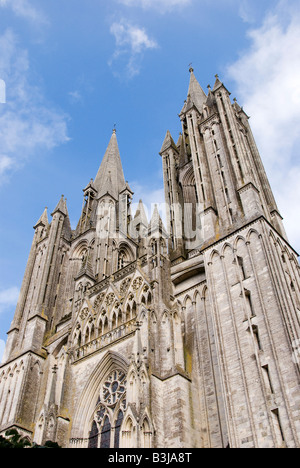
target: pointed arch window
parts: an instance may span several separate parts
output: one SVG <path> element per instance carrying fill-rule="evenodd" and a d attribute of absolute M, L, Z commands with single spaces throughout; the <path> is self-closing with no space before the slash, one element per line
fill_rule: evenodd
<path fill-rule="evenodd" d="M 88 448 L 98 448 L 98 429 L 97 425 L 95 421 L 93 421 L 92 427 L 91 431 L 89 435 L 89 439 Z"/>
<path fill-rule="evenodd" d="M 103 323 L 103 334 L 109 333 L 108 332 L 109 330 L 108 319 L 106 316 Z"/>
<path fill-rule="evenodd" d="M 120 433 L 121 427 L 123 420 L 124 415 L 123 414 L 122 410 L 120 410 L 118 414 L 118 417 L 116 421 L 114 436 L 114 448 L 119 448 L 120 444 Z"/>
<path fill-rule="evenodd" d="M 112 329 L 118 328 L 117 327 L 117 313 L 115 313 L 113 314 L 112 323 Z"/>
<path fill-rule="evenodd" d="M 153 240 L 151 244 L 152 255 L 157 255 L 157 241 Z"/>
<path fill-rule="evenodd" d="M 120 369 L 116 369 L 108 375 L 103 381 L 96 407 L 92 419 L 92 425 L 88 437 L 88 448 L 113 448 L 111 447 L 119 448 L 120 444 L 120 439 L 121 429 L 123 422 L 124 414 L 127 405 L 126 400 L 126 390 L 127 384 L 125 372 Z"/>
<path fill-rule="evenodd" d="M 151 440 L 152 432 L 151 432 L 149 423 L 147 419 L 145 419 L 142 426 L 142 440 L 143 448 L 151 448 Z"/>
<path fill-rule="evenodd" d="M 124 250 L 121 250 L 118 255 L 118 270 L 119 270 L 125 267 L 126 254 Z"/>
<path fill-rule="evenodd" d="M 133 424 L 131 418 L 128 418 L 124 429 L 126 429 L 122 432 L 123 446 L 125 448 L 132 448 L 133 446 Z"/>
<path fill-rule="evenodd" d="M 130 321 L 131 319 L 131 308 L 129 304 L 128 303 L 126 310 L 126 322 Z"/>
<path fill-rule="evenodd" d="M 111 427 L 110 421 L 108 416 L 106 416 L 102 429 L 101 434 L 101 439 L 100 448 L 110 448 Z"/>

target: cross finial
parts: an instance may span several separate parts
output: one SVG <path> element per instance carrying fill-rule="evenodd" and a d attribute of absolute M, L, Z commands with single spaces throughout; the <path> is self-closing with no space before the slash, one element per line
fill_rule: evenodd
<path fill-rule="evenodd" d="M 116 123 L 114 124 L 113 133 L 116 133 Z"/>
<path fill-rule="evenodd" d="M 191 74 L 194 70 L 192 66 L 193 65 L 192 62 L 189 64 L 189 70 Z"/>

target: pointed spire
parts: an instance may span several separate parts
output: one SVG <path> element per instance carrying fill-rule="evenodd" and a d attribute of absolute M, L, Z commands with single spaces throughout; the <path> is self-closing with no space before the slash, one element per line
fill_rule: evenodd
<path fill-rule="evenodd" d="M 35 230 L 39 225 L 43 225 L 44 227 L 48 227 L 49 225 L 48 216 L 47 212 L 48 208 L 46 206 L 45 209 L 43 213 L 34 227 Z"/>
<path fill-rule="evenodd" d="M 107 193 L 107 185 L 108 181 L 111 183 L 109 192 L 114 198 L 118 199 L 118 195 L 125 185 L 125 181 L 120 155 L 117 140 L 116 134 L 116 130 L 114 128 L 112 136 L 106 151 L 100 167 L 94 182 L 94 186 L 98 192 L 98 196 L 99 198 Z"/>
<path fill-rule="evenodd" d="M 220 81 L 218 74 L 215 75 L 216 81 L 214 87 L 212 91 L 212 93 L 215 93 L 219 88 L 223 87 L 227 92 L 229 96 L 231 95 L 230 91 L 225 87 L 224 83 Z"/>
<path fill-rule="evenodd" d="M 157 204 L 155 204 L 155 205 L 151 220 L 149 224 L 149 233 L 153 234 L 157 231 L 164 235 L 166 237 L 167 237 L 167 233 L 160 215 L 159 213 Z"/>
<path fill-rule="evenodd" d="M 125 185 L 121 191 L 119 192 L 121 193 L 126 192 L 126 191 L 130 193 L 132 195 L 134 195 L 134 193 L 131 189 L 129 185 L 128 181 L 126 181 Z"/>
<path fill-rule="evenodd" d="M 206 101 L 206 105 L 209 107 L 213 107 L 216 102 L 214 94 L 212 92 L 211 87 L 212 86 L 208 85 L 209 93 L 208 91 L 208 96 Z"/>
<path fill-rule="evenodd" d="M 213 90 L 214 93 L 218 88 L 222 86 L 223 84 L 220 80 L 218 74 L 215 75 L 216 80 Z"/>
<path fill-rule="evenodd" d="M 181 132 L 180 131 L 177 143 L 176 147 L 177 145 L 177 150 L 179 150 L 182 144 L 182 141 L 183 137 Z"/>
<path fill-rule="evenodd" d="M 66 202 L 64 198 L 64 195 L 62 195 L 60 200 L 55 209 L 51 215 L 52 217 L 56 212 L 60 211 L 64 216 L 67 216 L 68 213 L 67 212 Z"/>
<path fill-rule="evenodd" d="M 150 222 L 151 226 L 156 226 L 160 224 L 161 220 L 160 214 L 159 213 L 157 204 L 155 204 L 155 205 L 151 220 Z"/>
<path fill-rule="evenodd" d="M 188 98 L 181 112 L 181 113 L 185 113 L 192 105 L 195 105 L 199 112 L 202 112 L 203 105 L 206 101 L 207 100 L 207 96 L 200 85 L 196 78 L 194 74 L 194 70 L 191 66 L 190 71 L 191 76 L 190 77 L 190 81 L 188 93 Z"/>
<path fill-rule="evenodd" d="M 142 200 L 139 200 L 138 209 L 137 207 L 136 213 L 134 218 L 135 222 L 139 221 L 139 224 L 143 224 L 144 226 L 148 226 L 148 221 L 144 206 Z"/>
<path fill-rule="evenodd" d="M 97 192 L 97 191 L 94 184 L 94 180 L 92 178 L 89 183 L 86 187 L 87 188 L 83 189 L 83 192 L 87 192 L 89 189 L 95 192 Z"/>
<path fill-rule="evenodd" d="M 69 239 L 72 235 L 72 231 L 71 224 L 68 211 L 67 204 L 67 199 L 65 199 L 64 202 L 64 208 L 65 216 L 63 228 L 64 236 Z"/>
<path fill-rule="evenodd" d="M 178 149 L 177 151 L 177 147 L 173 139 L 169 130 L 168 130 L 166 134 L 165 139 L 162 146 L 160 153 L 162 155 L 165 151 L 171 147 L 176 150 L 177 153 Z"/>
<path fill-rule="evenodd" d="M 81 277 L 82 276 L 87 276 L 93 280 L 95 280 L 95 276 L 93 270 L 93 269 L 89 255 L 86 255 L 86 256 L 83 260 L 81 268 L 76 278 L 77 279 Z"/>

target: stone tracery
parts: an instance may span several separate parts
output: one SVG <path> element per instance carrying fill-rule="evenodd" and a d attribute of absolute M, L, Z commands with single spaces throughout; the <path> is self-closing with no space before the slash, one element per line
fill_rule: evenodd
<path fill-rule="evenodd" d="M 126 376 L 123 370 L 119 369 L 114 369 L 104 380 L 101 387 L 99 397 L 96 408 L 94 412 L 91 426 L 91 430 L 89 434 L 89 448 L 111 448 L 109 447 L 119 448 L 120 438 L 120 431 L 126 408 L 126 384 L 127 386 Z"/>

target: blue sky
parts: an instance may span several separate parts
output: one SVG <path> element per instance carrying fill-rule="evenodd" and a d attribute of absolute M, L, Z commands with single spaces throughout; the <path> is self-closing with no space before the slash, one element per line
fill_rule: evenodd
<path fill-rule="evenodd" d="M 76 225 L 82 206 L 82 190 L 96 174 L 115 124 L 125 175 L 135 194 L 135 201 L 142 197 L 146 203 L 163 201 L 161 160 L 158 154 L 168 128 L 176 141 L 181 130 L 178 115 L 186 98 L 189 80 L 188 66 L 192 62 L 196 75 L 205 92 L 209 83 L 213 86 L 216 72 L 251 117 L 251 124 L 292 244 L 300 252 L 300 231 L 297 217 L 300 194 L 300 165 L 299 154 L 300 132 L 300 0 L 110 0 L 0 0 L 0 197 L 0 357 L 14 311 L 33 235 L 33 226 L 46 206 L 53 210 L 62 194 L 66 195 L 72 225 Z"/>

